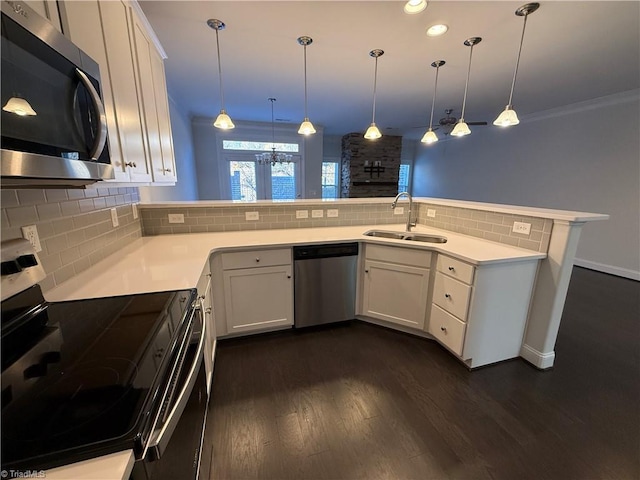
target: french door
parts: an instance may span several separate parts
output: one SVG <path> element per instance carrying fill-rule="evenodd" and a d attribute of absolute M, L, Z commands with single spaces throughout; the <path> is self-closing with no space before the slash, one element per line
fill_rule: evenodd
<path fill-rule="evenodd" d="M 224 156 L 227 169 L 227 181 L 225 187 L 226 198 L 237 201 L 251 202 L 258 200 L 292 200 L 300 197 L 300 175 L 299 171 L 300 155 L 293 155 L 294 163 L 280 163 L 273 165 L 269 164 L 263 165 L 257 163 L 254 154 L 228 154 Z"/>

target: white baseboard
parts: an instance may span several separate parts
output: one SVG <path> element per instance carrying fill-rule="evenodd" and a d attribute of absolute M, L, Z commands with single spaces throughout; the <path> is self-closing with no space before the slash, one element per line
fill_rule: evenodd
<path fill-rule="evenodd" d="M 555 351 L 544 353 L 540 352 L 526 344 L 523 344 L 520 351 L 520 356 L 527 361 L 535 366 L 540 369 L 547 369 L 552 367 L 554 363 L 555 357 Z"/>
<path fill-rule="evenodd" d="M 636 271 L 615 266 L 608 265 L 600 263 L 577 258 L 574 258 L 574 265 L 618 276 L 635 280 L 640 281 L 640 271 Z"/>

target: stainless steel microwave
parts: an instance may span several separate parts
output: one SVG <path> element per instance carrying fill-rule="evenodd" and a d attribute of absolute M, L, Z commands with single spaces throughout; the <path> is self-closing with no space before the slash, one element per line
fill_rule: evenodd
<path fill-rule="evenodd" d="M 100 93 L 99 65 L 23 2 L 2 1 L 1 36 L 1 185 L 8 188 L 33 187 L 77 187 L 114 177 L 114 172 L 109 159 L 106 119 Z"/>

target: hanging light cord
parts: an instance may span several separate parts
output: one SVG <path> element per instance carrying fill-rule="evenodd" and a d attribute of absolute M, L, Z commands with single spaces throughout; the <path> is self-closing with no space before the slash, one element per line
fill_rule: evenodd
<path fill-rule="evenodd" d="M 306 49 L 307 51 L 307 45 L 305 44 L 303 45 L 304 49 L 304 99 L 305 117 L 305 121 L 308 117 L 307 100 L 307 54 Z"/>
<path fill-rule="evenodd" d="M 221 110 L 224 110 L 224 102 L 223 87 L 223 83 L 221 65 L 221 61 L 219 43 L 218 28 L 215 28 L 216 36 L 217 53 L 218 61 L 218 65 L 220 84 L 219 82 L 220 90 L 221 106 Z"/>
<path fill-rule="evenodd" d="M 275 155 L 275 149 L 276 151 L 275 144 L 275 138 L 274 117 L 274 104 L 275 98 L 268 98 L 271 103 L 271 111 L 272 141 L 272 148 L 273 154 L 271 155 Z"/>
<path fill-rule="evenodd" d="M 516 81 L 517 74 L 519 66 L 519 64 L 523 42 L 524 37 L 525 33 L 527 19 L 528 15 L 524 15 L 524 20 L 521 38 L 517 58 L 516 64 L 512 81 L 511 89 L 508 104 L 510 108 L 512 105 L 512 98 Z"/>
<path fill-rule="evenodd" d="M 429 126 L 430 131 L 432 128 L 433 117 L 434 111 L 435 103 L 437 88 L 439 69 L 439 65 L 437 68 L 436 66 L 436 75 L 435 79 L 434 92 L 432 102 L 431 112 Z"/>
<path fill-rule="evenodd" d="M 460 120 L 464 120 L 464 115 L 466 103 L 466 99 L 468 87 L 472 58 L 473 49 L 474 45 L 470 45 L 470 56 L 468 69 L 467 76 L 465 84 L 465 88 L 463 102 L 461 116 Z"/>
<path fill-rule="evenodd" d="M 373 108 L 372 119 L 372 123 L 375 123 L 376 100 L 377 78 L 377 74 L 378 56 L 376 56 L 375 59 L 374 79 L 373 100 Z"/>

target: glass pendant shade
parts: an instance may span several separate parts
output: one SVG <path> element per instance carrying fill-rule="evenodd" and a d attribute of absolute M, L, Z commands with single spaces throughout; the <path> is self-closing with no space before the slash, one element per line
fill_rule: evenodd
<path fill-rule="evenodd" d="M 21 116 L 36 116 L 37 114 L 33 109 L 27 100 L 20 97 L 11 97 L 3 107 L 2 110 Z"/>
<path fill-rule="evenodd" d="M 460 119 L 460 120 L 455 126 L 451 133 L 452 136 L 461 137 L 461 136 L 465 136 L 471 134 L 471 131 L 468 126 L 464 120 L 465 119 Z"/>
<path fill-rule="evenodd" d="M 299 134 L 308 135 L 316 133 L 316 131 L 313 125 L 309 120 L 309 119 L 305 117 L 304 121 L 302 122 L 298 131 Z"/>
<path fill-rule="evenodd" d="M 369 139 L 377 139 L 382 137 L 382 135 L 375 123 L 371 123 L 364 136 L 364 138 Z"/>
<path fill-rule="evenodd" d="M 438 138 L 434 131 L 430 128 L 421 139 L 421 142 L 427 144 L 432 144 L 438 141 Z"/>
<path fill-rule="evenodd" d="M 233 129 L 235 126 L 231 119 L 227 114 L 225 110 L 221 110 L 215 121 L 213 125 L 218 128 L 226 130 L 229 129 Z"/>
<path fill-rule="evenodd" d="M 516 125 L 520 123 L 517 115 L 514 109 L 513 110 L 511 105 L 507 105 L 505 109 L 498 117 L 493 123 L 493 124 L 497 126 L 506 127 Z"/>
<path fill-rule="evenodd" d="M 416 14 L 421 12 L 426 9 L 427 5 L 427 0 L 408 0 L 405 4 L 404 8 L 404 12 L 408 14 Z"/>

